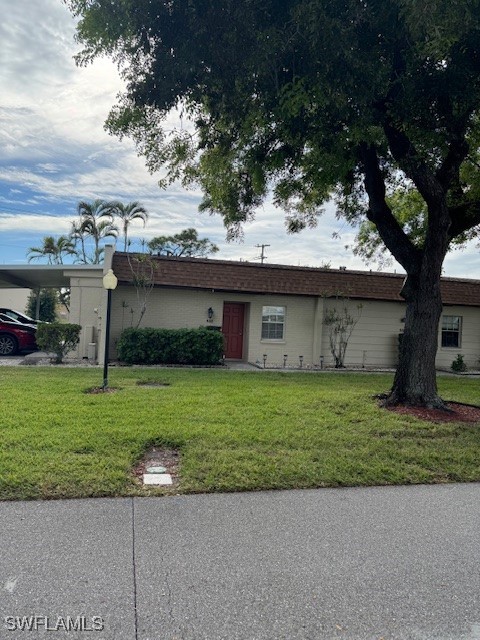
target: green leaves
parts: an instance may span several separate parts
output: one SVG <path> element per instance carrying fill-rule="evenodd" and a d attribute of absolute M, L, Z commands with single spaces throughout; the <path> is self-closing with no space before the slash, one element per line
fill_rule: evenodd
<path fill-rule="evenodd" d="M 145 0 L 69 0 L 69 6 L 79 16 L 78 39 L 85 47 L 79 59 L 84 63 L 99 55 L 110 55 L 118 64 L 128 87 L 105 125 L 112 134 L 132 137 L 152 172 L 163 171 L 162 188 L 179 179 L 184 186 L 199 185 L 205 195 L 200 210 L 222 214 L 226 227 L 235 233 L 272 190 L 275 204 L 286 212 L 288 228 L 295 231 L 314 224 L 323 204 L 335 193 L 339 212 L 355 225 L 372 211 L 384 242 L 405 268 L 417 268 L 404 259 L 406 246 L 423 247 L 429 220 L 441 210 L 424 205 L 443 189 L 452 220 L 460 216 L 459 228 L 475 228 L 480 219 L 477 213 L 479 176 L 472 158 L 478 158 L 478 112 L 480 101 L 480 0 L 454 3 L 443 0 L 373 0 L 367 3 L 356 0 L 255 0 L 195 0 L 173 3 Z M 383 195 L 395 180 L 414 186 L 424 201 L 417 216 L 403 212 L 403 204 L 386 202 Z M 165 124 L 172 109 L 180 110 L 189 123 L 173 131 Z M 378 166 L 366 166 L 360 150 L 365 145 L 374 148 Z M 361 231 L 369 257 L 378 253 L 369 227 Z M 467 158 L 463 157 L 462 146 L 467 137 L 474 143 Z M 377 187 L 366 194 L 364 184 L 366 178 Z M 438 184 L 444 175 L 450 176 L 446 189 Z M 392 224 L 389 208 L 400 225 Z"/>
<path fill-rule="evenodd" d="M 194 365 L 216 365 L 221 362 L 223 350 L 223 335 L 218 331 L 209 330 L 205 328 L 195 329 L 159 329 L 149 328 L 135 329 L 131 328 L 125 330 L 120 337 L 117 347 L 118 356 L 120 360 L 128 364 L 171 364 Z"/>
<path fill-rule="evenodd" d="M 219 251 L 219 247 L 207 238 L 199 239 L 197 231 L 193 228 L 189 228 L 171 236 L 161 236 L 155 237 L 147 243 L 150 251 L 159 255 L 185 257 L 206 257 Z"/>
<path fill-rule="evenodd" d="M 55 355 L 54 361 L 58 364 L 62 363 L 63 359 L 67 353 L 75 349 L 79 342 L 80 336 L 81 326 L 76 324 L 72 324 L 53 322 L 49 324 L 40 324 L 37 329 L 36 336 L 36 341 L 39 348 L 44 351 L 49 352 L 53 352 Z"/>

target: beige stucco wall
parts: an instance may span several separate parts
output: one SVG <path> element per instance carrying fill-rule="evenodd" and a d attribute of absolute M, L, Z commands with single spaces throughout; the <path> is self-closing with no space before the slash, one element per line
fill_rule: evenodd
<path fill-rule="evenodd" d="M 345 365 L 372 367 L 370 366 L 395 367 L 398 359 L 398 335 L 403 328 L 403 324 L 401 321 L 405 314 L 405 305 L 401 303 L 370 301 L 363 301 L 359 309 L 357 301 L 349 301 L 347 305 L 350 315 L 358 321 L 354 328 L 348 343 L 345 359 Z M 324 325 L 323 330 L 322 352 L 327 365 L 333 364 L 329 341 L 329 328 Z M 326 309 L 336 308 L 340 312 L 343 307 L 341 302 L 326 300 L 325 305 Z"/>
<path fill-rule="evenodd" d="M 469 369 L 478 369 L 480 356 L 480 309 L 472 307 L 452 306 L 444 306 L 442 316 L 460 316 L 462 319 L 462 326 L 460 347 L 456 348 L 452 347 L 446 348 L 441 346 L 441 329 L 442 323 L 440 320 L 439 329 L 439 346 L 436 361 L 438 367 L 445 368 L 450 368 L 452 361 L 456 359 L 457 354 L 463 354 L 465 363 Z"/>
<path fill-rule="evenodd" d="M 263 363 L 263 354 L 267 356 L 266 364 L 272 366 L 282 366 L 284 355 L 288 356 L 286 365 L 295 366 L 299 365 L 299 356 L 303 356 L 303 366 L 310 366 L 314 361 L 315 355 L 313 350 L 314 344 L 315 326 L 320 326 L 323 309 L 316 319 L 316 299 L 307 297 L 270 295 L 255 297 L 252 301 L 250 307 L 249 342 L 248 361 L 258 363 Z M 279 341 L 275 340 L 262 340 L 261 334 L 263 306 L 271 306 L 285 306 L 284 339 Z"/>
<path fill-rule="evenodd" d="M 104 313 L 106 296 L 102 284 L 102 273 L 100 268 L 99 271 L 88 274 L 81 277 L 75 276 L 70 278 L 71 288 L 69 322 L 82 325 L 82 329 L 80 337 L 80 342 L 77 349 L 68 355 L 71 357 L 86 358 L 88 355 L 88 345 L 92 342 L 96 344 L 96 358 L 101 353 L 100 349 L 101 331 L 101 323 Z"/>
<path fill-rule="evenodd" d="M 297 365 L 302 354 L 304 366 L 318 365 L 322 354 L 326 365 L 333 363 L 328 343 L 328 335 L 323 325 L 324 305 L 328 307 L 329 301 L 322 298 L 297 296 L 232 294 L 217 292 L 156 288 L 151 292 L 141 326 L 155 326 L 171 328 L 208 326 L 206 309 L 213 307 L 215 314 L 211 325 L 222 326 L 223 302 L 244 302 L 246 306 L 244 359 L 250 362 L 263 363 L 263 355 L 267 354 L 267 364 L 282 366 L 284 354 L 288 355 L 287 365 Z M 401 319 L 404 314 L 404 305 L 395 303 L 368 302 L 363 304 L 360 319 L 351 337 L 347 351 L 346 363 L 353 365 L 382 366 L 395 366 L 398 355 L 398 334 L 402 327 Z M 111 347 L 115 349 L 115 344 L 123 329 L 135 325 L 140 305 L 134 286 L 123 286 L 114 292 L 112 302 Z M 282 341 L 261 340 L 262 308 L 267 305 L 282 306 L 286 307 L 285 335 Z M 352 312 L 356 312 L 356 304 L 351 302 Z"/>
<path fill-rule="evenodd" d="M 327 367 L 334 363 L 329 348 L 328 330 L 323 324 L 325 309 L 333 307 L 335 302 L 328 299 L 298 296 L 236 294 L 182 289 L 154 288 L 147 301 L 147 309 L 141 325 L 171 328 L 209 326 L 221 326 L 224 302 L 245 302 L 245 326 L 244 361 L 263 363 L 263 355 L 267 354 L 267 365 L 282 365 L 284 353 L 288 355 L 287 365 L 297 366 L 300 355 L 304 356 L 303 365 L 307 367 L 319 364 L 321 354 Z M 349 342 L 345 361 L 346 365 L 373 367 L 395 367 L 398 360 L 398 335 L 404 328 L 405 304 L 392 302 L 363 301 L 360 316 Z M 448 368 L 458 352 L 464 354 L 469 368 L 477 367 L 480 354 L 480 309 L 465 307 L 445 307 L 444 315 L 462 315 L 462 341 L 460 349 L 438 348 L 437 366 Z M 111 356 L 115 356 L 115 344 L 123 329 L 136 324 L 141 304 L 134 286 L 120 286 L 112 295 Z M 267 341 L 261 339 L 262 308 L 267 305 L 282 306 L 286 307 L 285 335 L 283 341 Z M 99 279 L 100 292 L 84 291 L 82 296 L 89 309 L 83 311 L 83 322 L 96 326 L 103 313 L 101 283 Z M 214 311 L 214 318 L 210 324 L 207 320 L 207 311 L 210 306 Z M 350 301 L 351 314 L 357 314 L 357 302 Z M 97 315 L 91 315 L 94 308 L 99 310 Z M 94 284 L 90 279 L 89 286 Z"/>
<path fill-rule="evenodd" d="M 290 360 L 298 362 L 298 356 L 303 354 L 305 363 L 311 363 L 314 356 L 313 350 L 315 326 L 321 330 L 322 308 L 318 314 L 315 323 L 315 311 L 318 305 L 316 299 L 297 296 L 281 296 L 237 294 L 204 291 L 155 288 L 149 295 L 146 312 L 141 323 L 141 327 L 154 326 L 172 328 L 208 326 L 222 326 L 224 302 L 245 302 L 244 359 L 253 362 L 263 362 L 263 354 L 267 354 L 267 361 L 270 365 L 283 363 L 283 355 L 288 354 Z M 112 295 L 111 348 L 115 349 L 115 344 L 123 329 L 136 324 L 141 304 L 138 300 L 136 290 L 133 286 L 120 286 Z M 286 306 L 285 340 L 280 341 L 265 341 L 261 339 L 261 328 L 262 308 L 266 305 Z M 211 323 L 207 321 L 207 311 L 210 306 L 215 312 Z"/>
<path fill-rule="evenodd" d="M 28 298 L 30 294 L 30 289 L 18 288 L 0 288 L 0 306 L 16 310 L 25 314 Z"/>

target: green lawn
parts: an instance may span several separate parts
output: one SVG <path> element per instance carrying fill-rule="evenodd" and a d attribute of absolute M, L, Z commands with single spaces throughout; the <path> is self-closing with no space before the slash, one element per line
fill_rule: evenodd
<path fill-rule="evenodd" d="M 392 378 L 387 375 L 298 373 L 124 368 L 110 369 L 110 384 L 118 389 L 115 393 L 91 395 L 84 391 L 101 383 L 101 369 L 14 367 L 0 369 L 2 397 L 0 424 L 0 499 L 20 499 L 158 494 L 162 489 L 145 489 L 135 483 L 130 470 L 149 445 L 163 445 L 181 449 L 181 492 L 199 492 L 333 486 L 480 481 L 480 426 L 456 423 L 432 424 L 381 410 L 372 396 L 389 388 Z M 440 378 L 439 383 L 443 398 L 475 404 L 478 400 L 479 381 L 465 378 Z M 138 381 L 170 382 L 170 386 L 155 388 L 140 386 Z"/>

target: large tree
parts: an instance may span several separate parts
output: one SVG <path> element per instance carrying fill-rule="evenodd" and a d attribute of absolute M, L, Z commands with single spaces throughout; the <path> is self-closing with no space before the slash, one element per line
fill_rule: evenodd
<path fill-rule="evenodd" d="M 185 184 L 197 181 L 205 193 L 201 209 L 221 213 L 231 231 L 250 218 L 272 187 L 275 203 L 286 210 L 291 231 L 315 224 L 320 206 L 334 193 L 340 213 L 353 223 L 367 218 L 377 229 L 382 241 L 408 274 L 401 292 L 408 306 L 399 364 L 388 402 L 444 406 L 437 393 L 435 366 L 438 324 L 442 308 L 440 282 L 443 260 L 453 240 L 480 224 L 479 166 L 475 162 L 479 136 L 480 69 L 480 0 L 452 2 L 447 0 L 253 0 L 88 0 L 66 0 L 78 18 L 78 40 L 85 46 L 77 59 L 83 64 L 104 53 L 116 59 L 126 82 L 126 91 L 106 123 L 111 132 L 133 137 L 152 171 L 167 167 L 165 182 L 181 178 Z M 388 198 L 400 183 L 415 187 L 424 203 L 426 217 L 421 238 L 412 234 Z M 169 135 L 165 117 L 175 107 L 191 118 L 191 125 Z"/>
<path fill-rule="evenodd" d="M 185 257 L 206 257 L 219 251 L 219 247 L 207 238 L 199 238 L 197 230 L 193 228 L 189 228 L 170 236 L 158 236 L 149 241 L 148 246 L 151 252 L 159 255 Z"/>

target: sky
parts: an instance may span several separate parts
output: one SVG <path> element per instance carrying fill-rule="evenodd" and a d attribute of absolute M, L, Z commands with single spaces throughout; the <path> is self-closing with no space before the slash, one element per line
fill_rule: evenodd
<path fill-rule="evenodd" d="M 140 223 L 131 226 L 132 250 L 140 247 L 140 240 L 160 235 L 171 235 L 189 227 L 195 227 L 201 237 L 207 237 L 221 248 L 214 258 L 255 261 L 260 255 L 259 245 L 265 244 L 266 263 L 314 266 L 329 264 L 333 269 L 344 265 L 348 269 L 378 269 L 375 265 L 366 265 L 346 247 L 353 244 L 356 230 L 335 217 L 334 205 L 327 205 L 317 228 L 292 235 L 286 233 L 284 213 L 269 202 L 257 210 L 254 221 L 245 225 L 242 241 L 228 242 L 221 217 L 197 212 L 202 195 L 197 191 L 187 191 L 177 184 L 163 191 L 157 185 L 159 177 L 148 173 L 142 158 L 137 156 L 133 143 L 110 136 L 104 131 L 104 122 L 123 85 L 115 65 L 107 59 L 99 59 L 86 68 L 78 68 L 72 58 L 79 48 L 74 39 L 75 21 L 61 0 L 0 0 L 0 201 L 0 264 L 26 264 L 28 248 L 41 246 L 43 236 L 68 234 L 71 222 L 77 217 L 76 207 L 79 200 L 114 199 L 124 202 L 141 201 L 151 216 L 144 229 Z M 474 242 L 466 250 L 453 252 L 447 256 L 444 269 L 445 276 L 480 278 L 480 253 Z M 394 261 L 387 271 L 403 271 Z"/>

